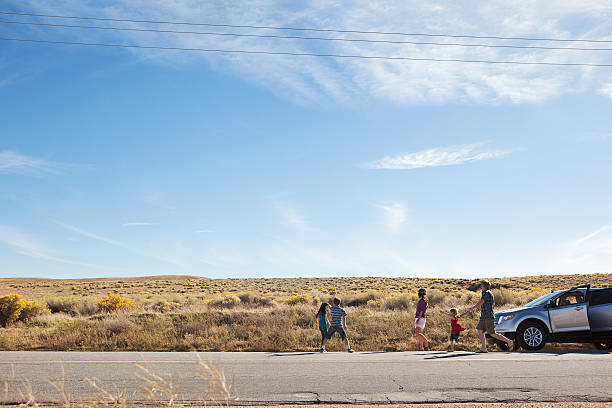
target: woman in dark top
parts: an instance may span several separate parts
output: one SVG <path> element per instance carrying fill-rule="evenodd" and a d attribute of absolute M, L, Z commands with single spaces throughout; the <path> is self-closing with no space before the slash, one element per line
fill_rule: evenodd
<path fill-rule="evenodd" d="M 424 290 L 422 287 L 418 292 L 419 301 L 417 303 L 415 318 L 415 335 L 417 336 L 419 343 L 419 350 L 429 350 L 429 341 L 423 333 L 425 327 L 426 321 L 426 313 L 428 306 L 428 302 L 425 288 Z"/>

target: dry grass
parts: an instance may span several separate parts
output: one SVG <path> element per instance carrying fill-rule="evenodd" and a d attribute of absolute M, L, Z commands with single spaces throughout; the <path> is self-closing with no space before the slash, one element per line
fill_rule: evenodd
<path fill-rule="evenodd" d="M 314 315 L 321 301 L 328 301 L 334 295 L 342 297 L 348 313 L 348 333 L 354 349 L 395 351 L 416 349 L 416 341 L 413 336 L 413 321 L 417 287 L 427 287 L 430 301 L 426 333 L 435 349 L 445 349 L 450 328 L 448 319 L 436 311 L 457 307 L 460 311 L 478 300 L 477 281 L 461 279 L 356 278 L 302 279 L 245 279 L 215 280 L 187 277 L 85 280 L 44 280 L 0 279 L 0 295 L 8 291 L 47 303 L 52 314 L 33 316 L 0 329 L 0 350 L 77 350 L 100 351 L 122 350 L 141 351 L 296 351 L 318 348 L 320 336 Z M 599 286 L 612 286 L 612 274 L 492 279 L 497 310 L 523 304 L 554 289 L 561 289 L 586 282 Z M 472 349 L 478 346 L 475 329 L 477 313 L 462 318 L 461 323 L 468 328 L 458 349 Z M 121 295 L 132 308 L 105 308 L 115 313 L 104 312 L 104 298 L 110 298 L 118 301 Z M 329 350 L 342 350 L 341 341 L 335 340 L 329 343 Z M 80 292 L 70 295 L 65 292 Z"/>
<path fill-rule="evenodd" d="M 56 391 L 55 401 L 49 401 L 54 398 L 46 394 L 44 402 L 40 402 L 29 383 L 17 380 L 14 370 L 7 376 L 0 375 L 0 383 L 2 390 L 0 406 L 8 405 L 20 407 L 35 407 L 48 406 L 50 402 L 55 406 L 67 408 L 128 407 L 143 406 L 135 401 L 147 401 L 146 405 L 171 407 L 183 404 L 185 399 L 182 395 L 183 378 L 167 374 L 157 373 L 145 367 L 138 365 L 140 373 L 135 377 L 139 390 L 137 394 L 127 397 L 126 387 L 119 387 L 115 384 L 108 384 L 94 377 L 84 379 L 91 388 L 86 401 L 75 401 L 70 392 L 70 388 L 65 379 L 65 373 L 58 381 L 48 381 Z M 233 380 L 228 380 L 219 366 L 203 359 L 198 354 L 198 360 L 189 371 L 189 379 L 197 378 L 199 381 L 196 389 L 200 394 L 198 403 L 189 400 L 189 406 L 228 406 L 237 400 Z"/>

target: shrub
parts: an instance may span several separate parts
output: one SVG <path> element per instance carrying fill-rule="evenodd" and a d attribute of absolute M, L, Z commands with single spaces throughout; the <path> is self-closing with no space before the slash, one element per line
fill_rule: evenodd
<path fill-rule="evenodd" d="M 124 310 L 128 310 L 133 309 L 138 307 L 135 303 L 128 299 L 115 294 L 111 294 L 102 299 L 97 302 L 97 306 L 104 312 L 111 313 L 115 313 Z"/>
<path fill-rule="evenodd" d="M 73 308 L 74 308 L 77 302 L 71 297 L 63 297 L 61 298 L 50 298 L 46 300 L 46 302 L 52 314 L 53 313 L 60 313 L 73 314 L 74 312 Z"/>
<path fill-rule="evenodd" d="M 17 294 L 11 294 L 0 297 L 0 324 L 4 327 L 18 320 L 24 305 L 22 296 Z"/>
<path fill-rule="evenodd" d="M 207 302 L 210 306 L 214 307 L 223 308 L 232 308 L 238 306 L 240 303 L 240 298 L 235 295 L 220 295 L 212 299 Z"/>
<path fill-rule="evenodd" d="M 78 301 L 73 307 L 74 312 L 82 316 L 90 316 L 95 314 L 99 312 L 100 308 L 95 300 L 91 298 L 87 297 L 88 298 L 83 298 Z"/>
<path fill-rule="evenodd" d="M 285 302 L 289 305 L 305 304 L 309 304 L 312 303 L 314 299 L 309 294 L 305 293 L 299 293 L 301 294 L 296 294 L 286 299 Z"/>
<path fill-rule="evenodd" d="M 368 304 L 367 302 L 379 300 L 384 296 L 380 292 L 372 291 L 367 291 L 369 292 L 358 294 L 348 295 L 343 297 L 345 306 L 356 307 Z"/>
<path fill-rule="evenodd" d="M 399 295 L 387 297 L 381 300 L 381 305 L 383 309 L 392 310 L 406 310 L 412 308 L 416 308 L 416 301 L 414 296 L 409 294 L 403 294 Z"/>
<path fill-rule="evenodd" d="M 110 333 L 114 335 L 120 334 L 134 329 L 135 325 L 134 323 L 126 319 L 112 319 L 110 320 L 105 320 L 103 323 L 103 327 Z"/>
<path fill-rule="evenodd" d="M 48 310 L 46 306 L 42 303 L 37 301 L 29 301 L 25 299 L 20 295 L 16 294 L 10 294 L 0 297 L 0 325 L 4 327 L 17 321 L 26 321 L 35 316 L 42 314 Z"/>
<path fill-rule="evenodd" d="M 24 299 L 24 303 L 19 320 L 24 321 L 29 320 L 34 317 L 45 313 L 49 313 L 49 309 L 45 303 L 37 301 L 28 301 Z"/>
<path fill-rule="evenodd" d="M 427 296 L 429 305 L 431 306 L 444 302 L 447 297 L 449 297 L 450 296 L 446 293 L 442 291 L 436 289 L 432 289 L 427 291 Z"/>
<path fill-rule="evenodd" d="M 274 300 L 268 297 L 258 295 L 250 291 L 242 292 L 237 295 L 241 303 L 247 305 L 264 307 L 268 306 L 272 306 L 274 304 Z"/>
<path fill-rule="evenodd" d="M 500 288 L 498 289 L 493 289 L 492 292 L 494 296 L 496 305 L 501 306 L 509 304 L 515 304 L 520 302 L 516 292 L 505 288 Z"/>
<path fill-rule="evenodd" d="M 175 310 L 179 308 L 181 304 L 174 302 L 169 302 L 165 300 L 161 300 L 154 302 L 151 307 L 151 309 L 157 312 L 163 313 Z"/>

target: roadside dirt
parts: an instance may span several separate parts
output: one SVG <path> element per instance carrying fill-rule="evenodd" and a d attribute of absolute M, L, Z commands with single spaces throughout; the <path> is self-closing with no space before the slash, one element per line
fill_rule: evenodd
<path fill-rule="evenodd" d="M 385 404 L 384 408 L 448 408 L 452 407 L 463 408 L 605 408 L 612 407 L 612 402 L 605 402 L 601 403 L 593 402 L 542 402 L 538 403 L 518 402 L 513 403 L 453 403 L 431 404 Z M 267 408 L 332 408 L 346 408 L 345 404 L 332 404 L 330 405 L 296 405 L 268 406 Z M 380 408 L 382 405 L 359 405 L 359 408 Z"/>

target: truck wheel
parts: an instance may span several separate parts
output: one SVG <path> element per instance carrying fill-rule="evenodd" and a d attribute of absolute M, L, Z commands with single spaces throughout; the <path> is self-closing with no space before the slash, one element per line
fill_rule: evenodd
<path fill-rule="evenodd" d="M 593 343 L 596 349 L 601 350 L 612 350 L 612 342 L 608 342 L 610 343 Z"/>
<path fill-rule="evenodd" d="M 523 349 L 528 350 L 538 350 L 542 348 L 546 343 L 547 331 L 545 327 L 541 324 L 537 322 L 528 322 L 521 325 L 518 330 L 516 338 Z"/>

